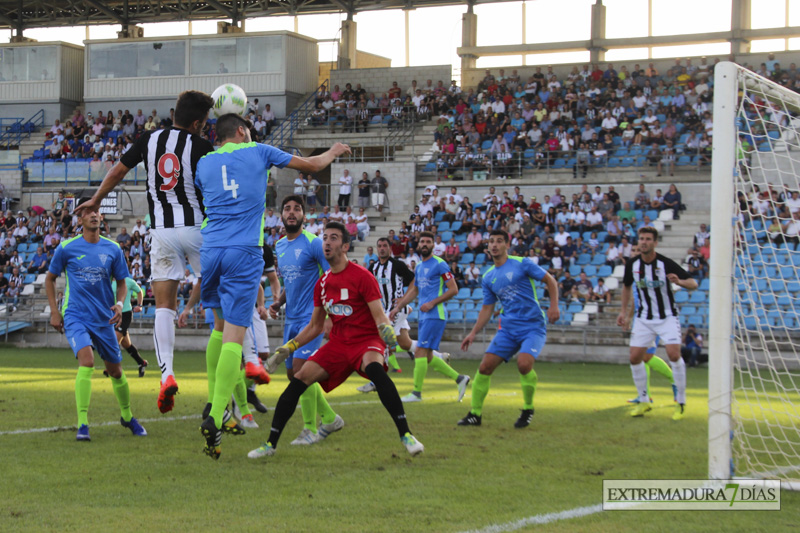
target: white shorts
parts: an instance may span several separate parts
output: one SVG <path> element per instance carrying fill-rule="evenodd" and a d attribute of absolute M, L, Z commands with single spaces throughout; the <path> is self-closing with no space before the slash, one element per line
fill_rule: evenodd
<path fill-rule="evenodd" d="M 400 335 L 402 329 L 411 330 L 407 319 L 407 313 L 403 312 L 398 312 L 393 323 L 395 335 Z"/>
<path fill-rule="evenodd" d="M 372 193 L 372 204 L 375 206 L 381 206 L 384 204 L 385 200 L 385 194 L 383 193 Z"/>
<path fill-rule="evenodd" d="M 660 320 L 650 320 L 635 318 L 633 324 L 630 340 L 630 347 L 648 348 L 652 347 L 656 339 L 656 336 L 660 337 L 661 341 L 664 345 L 681 344 L 681 330 L 679 318 L 676 316 Z"/>
<path fill-rule="evenodd" d="M 179 281 L 185 278 L 184 272 L 187 261 L 191 266 L 195 275 L 201 277 L 200 251 L 202 246 L 201 228 L 196 226 L 191 227 L 150 229 L 152 269 L 151 281 L 159 281 L 172 280 Z"/>

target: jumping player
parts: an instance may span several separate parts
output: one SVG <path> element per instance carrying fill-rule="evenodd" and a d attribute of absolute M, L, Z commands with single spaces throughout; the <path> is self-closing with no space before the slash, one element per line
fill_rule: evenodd
<path fill-rule="evenodd" d="M 177 293 L 187 260 L 196 275 L 201 276 L 200 251 L 202 240 L 200 230 L 204 217 L 203 198 L 194 181 L 197 165 L 201 157 L 214 151 L 212 144 L 200 136 L 213 103 L 211 97 L 200 91 L 187 91 L 180 94 L 176 103 L 173 126 L 144 133 L 111 169 L 90 201 L 83 205 L 84 209 L 98 209 L 102 201 L 123 179 L 131 169 L 143 161 L 147 174 L 147 195 L 151 225 L 152 288 L 154 293 L 156 309 L 153 333 L 155 350 L 161 371 L 161 385 L 158 398 L 158 408 L 161 413 L 167 413 L 174 408 L 174 396 L 178 391 L 173 368 L 175 333 L 175 320 L 177 312 Z"/>
<path fill-rule="evenodd" d="M 314 309 L 310 323 L 295 337 L 275 351 L 280 352 L 292 352 L 318 336 L 323 330 L 326 313 L 330 316 L 333 324 L 329 342 L 314 353 L 291 379 L 277 404 L 268 441 L 248 454 L 251 459 L 274 455 L 282 431 L 294 412 L 300 397 L 309 386 L 319 382 L 326 392 L 330 392 L 345 381 L 355 371 L 375 384 L 382 403 L 393 419 L 403 444 L 412 456 L 422 452 L 425 448 L 410 432 L 400 397 L 394 384 L 386 372 L 384 354 L 386 347 L 396 345 L 394 330 L 382 308 L 379 287 L 373 275 L 366 269 L 349 261 L 346 254 L 349 249 L 349 234 L 341 223 L 329 222 L 323 234 L 324 254 L 331 267 L 316 284 L 314 290 Z"/>
<path fill-rule="evenodd" d="M 215 310 L 215 331 L 210 337 L 206 360 L 212 364 L 214 352 L 219 353 L 213 374 L 215 382 L 208 385 L 214 391 L 210 413 L 199 428 L 206 440 L 205 453 L 215 459 L 219 458 L 224 413 L 240 375 L 243 339 L 247 328 L 250 324 L 264 267 L 263 254 L 263 229 L 268 169 L 273 166 L 293 168 L 307 172 L 318 172 L 340 155 L 350 151 L 346 145 L 336 144 L 323 154 L 309 158 L 298 158 L 268 145 L 251 142 L 249 123 L 239 115 L 227 114 L 219 118 L 216 125 L 216 133 L 221 145 L 217 151 L 204 157 L 197 165 L 196 182 L 205 200 L 207 222 L 202 231 L 203 237 L 202 260 L 204 272 L 201 289 L 203 306 Z"/>

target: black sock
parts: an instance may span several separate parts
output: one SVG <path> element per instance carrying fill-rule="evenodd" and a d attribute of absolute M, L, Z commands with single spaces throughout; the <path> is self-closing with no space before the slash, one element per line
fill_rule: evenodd
<path fill-rule="evenodd" d="M 410 432 L 404 411 L 403 405 L 395 385 L 389 376 L 388 376 L 380 363 L 374 362 L 365 367 L 365 372 L 375 386 L 382 403 L 391 416 L 401 437 Z"/>
<path fill-rule="evenodd" d="M 132 343 L 126 350 L 136 362 L 138 365 L 142 365 L 144 362 L 140 355 L 139 354 L 138 350 Z"/>
<path fill-rule="evenodd" d="M 280 397 L 275 408 L 274 413 L 271 430 L 268 442 L 273 448 L 277 448 L 277 443 L 286 424 L 293 414 L 296 409 L 300 396 L 305 392 L 308 387 L 300 380 L 296 378 L 292 378 L 289 384 Z"/>

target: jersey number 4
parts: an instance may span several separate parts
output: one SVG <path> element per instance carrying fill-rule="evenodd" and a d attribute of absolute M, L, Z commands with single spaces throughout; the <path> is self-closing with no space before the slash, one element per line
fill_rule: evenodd
<path fill-rule="evenodd" d="M 228 183 L 226 164 L 221 167 L 222 172 L 223 188 L 232 192 L 232 196 L 235 200 L 237 197 L 237 190 L 239 186 L 233 179 Z"/>

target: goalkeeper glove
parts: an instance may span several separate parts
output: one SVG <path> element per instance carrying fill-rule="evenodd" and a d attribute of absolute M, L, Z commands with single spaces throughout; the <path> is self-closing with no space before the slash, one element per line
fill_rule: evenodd
<path fill-rule="evenodd" d="M 389 324 L 378 324 L 378 330 L 380 335 L 382 339 L 387 345 L 391 350 L 397 346 L 397 341 L 393 326 Z"/>
<path fill-rule="evenodd" d="M 299 346 L 295 340 L 292 339 L 275 350 L 275 352 L 267 359 L 267 372 L 271 374 L 276 372 L 279 365 L 289 357 L 293 352 L 297 350 Z"/>

